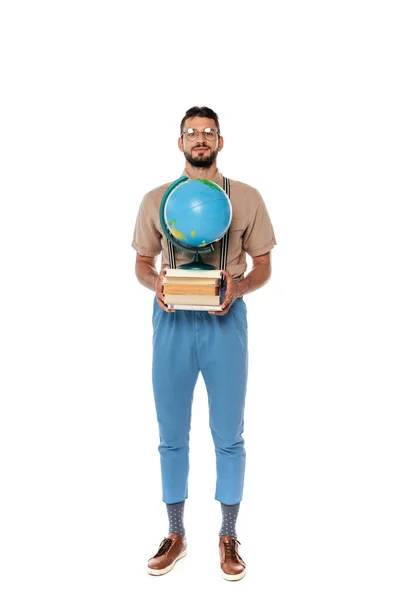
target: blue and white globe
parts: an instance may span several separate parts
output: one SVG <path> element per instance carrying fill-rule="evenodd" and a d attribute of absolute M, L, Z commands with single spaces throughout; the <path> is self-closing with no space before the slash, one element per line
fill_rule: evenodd
<path fill-rule="evenodd" d="M 222 188 L 213 182 L 201 179 L 188 179 L 177 186 L 169 195 L 164 208 L 164 219 L 169 232 L 177 241 L 192 248 L 200 248 L 220 240 L 229 228 L 232 217 L 232 208 L 229 198 Z"/>

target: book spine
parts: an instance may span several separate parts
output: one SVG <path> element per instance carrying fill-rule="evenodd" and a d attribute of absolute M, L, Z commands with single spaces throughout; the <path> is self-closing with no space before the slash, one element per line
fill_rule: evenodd
<path fill-rule="evenodd" d="M 168 308 L 171 308 L 177 310 L 191 310 L 210 311 L 208 310 L 216 311 L 220 311 L 222 310 L 220 306 L 213 306 L 191 305 L 184 305 L 168 304 Z"/>
<path fill-rule="evenodd" d="M 197 277 L 206 278 L 220 278 L 221 274 L 220 270 L 216 269 L 210 270 L 204 270 L 192 269 L 194 270 L 186 269 L 187 270 L 179 269 L 166 269 L 166 276 L 172 277 L 189 278 Z"/>
<path fill-rule="evenodd" d="M 167 294 L 198 295 L 213 296 L 219 295 L 220 288 L 211 286 L 189 286 L 169 284 L 163 284 L 163 293 Z"/>
<path fill-rule="evenodd" d="M 220 279 L 216 278 L 209 278 L 211 279 L 203 278 L 183 278 L 167 277 L 163 277 L 163 284 L 170 283 L 168 284 L 191 286 L 191 285 L 212 286 L 217 286 L 221 283 Z"/>
<path fill-rule="evenodd" d="M 168 303 L 181 304 L 195 304 L 202 305 L 206 304 L 213 305 L 219 305 L 220 301 L 219 296 L 212 296 L 190 295 L 181 295 L 165 294 L 164 297 L 164 301 L 167 305 Z"/>

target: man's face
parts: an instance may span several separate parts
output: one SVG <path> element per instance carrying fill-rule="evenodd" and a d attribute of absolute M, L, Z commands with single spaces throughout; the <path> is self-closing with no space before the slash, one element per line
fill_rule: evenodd
<path fill-rule="evenodd" d="M 179 138 L 178 143 L 180 149 L 184 154 L 187 161 L 193 166 L 199 168 L 209 168 L 215 162 L 218 152 L 223 148 L 223 138 L 215 134 L 215 140 L 207 139 L 203 131 L 208 128 L 216 132 L 217 128 L 213 119 L 195 116 L 191 118 L 186 119 L 184 126 L 184 131 L 193 130 L 198 132 L 197 138 L 193 140 L 188 139 L 188 135 L 184 134 Z"/>

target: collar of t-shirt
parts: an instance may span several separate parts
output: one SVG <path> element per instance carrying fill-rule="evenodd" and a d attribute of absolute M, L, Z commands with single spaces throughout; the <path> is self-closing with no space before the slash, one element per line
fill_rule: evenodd
<path fill-rule="evenodd" d="M 219 170 L 217 169 L 215 176 L 213 177 L 211 181 L 212 181 L 218 185 L 223 188 L 223 177 Z M 182 176 L 185 176 L 190 178 L 189 174 L 188 174 L 185 169 L 182 174 Z"/>

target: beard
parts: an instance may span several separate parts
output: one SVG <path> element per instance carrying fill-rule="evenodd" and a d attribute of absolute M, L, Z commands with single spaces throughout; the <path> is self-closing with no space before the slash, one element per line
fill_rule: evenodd
<path fill-rule="evenodd" d="M 184 152 L 185 159 L 194 167 L 199 168 L 208 168 L 213 165 L 217 157 L 218 150 L 215 151 L 210 151 L 210 153 L 207 157 L 204 153 L 204 155 L 198 155 L 194 157 L 190 153 Z M 204 150 L 210 149 L 205 147 Z"/>

